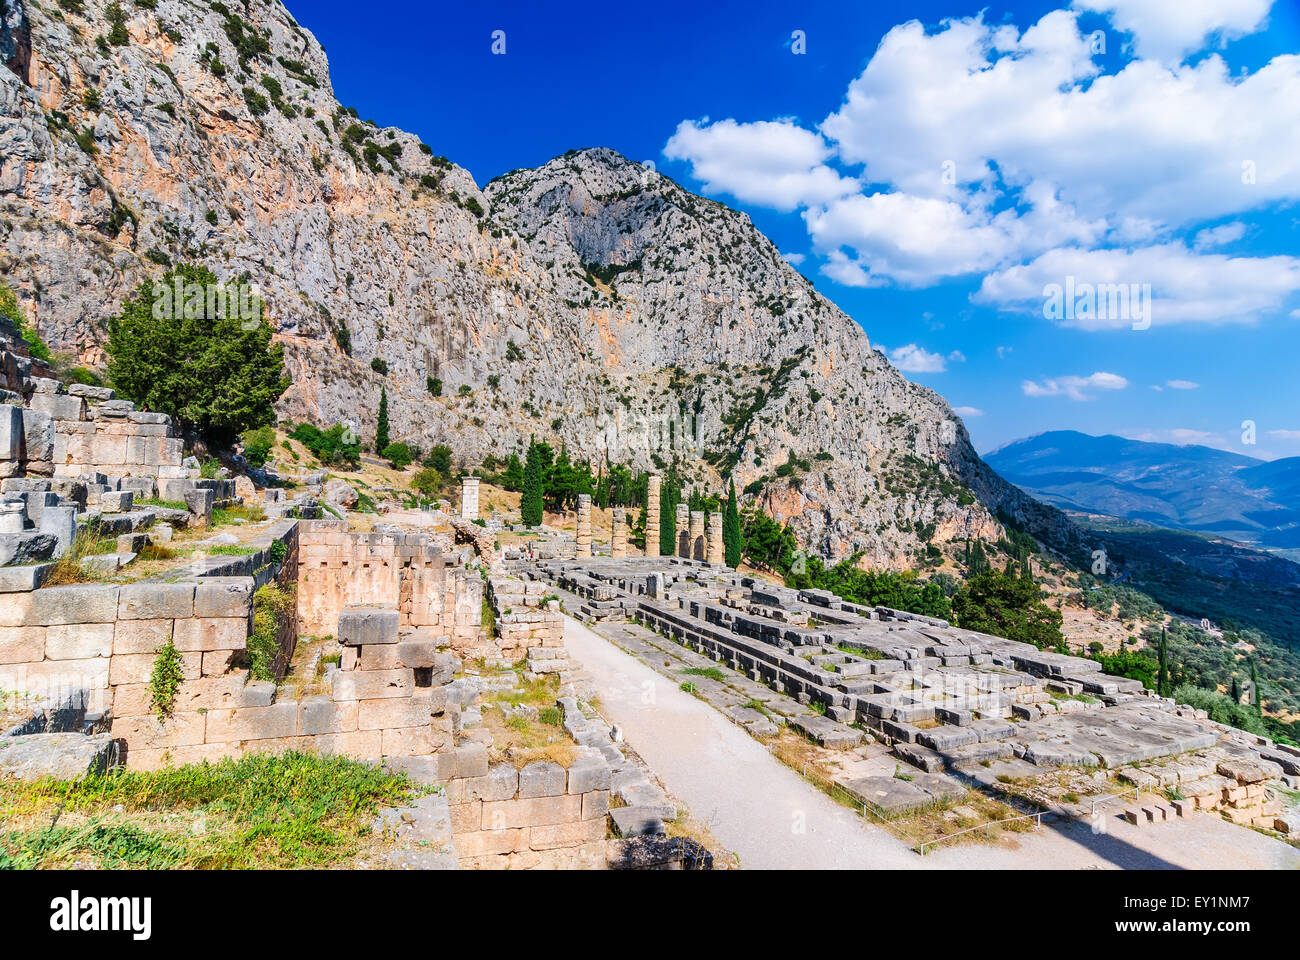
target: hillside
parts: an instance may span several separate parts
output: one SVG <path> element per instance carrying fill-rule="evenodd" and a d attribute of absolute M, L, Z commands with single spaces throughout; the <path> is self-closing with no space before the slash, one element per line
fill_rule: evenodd
<path fill-rule="evenodd" d="M 0 230 L 0 274 L 19 291 L 26 312 L 52 347 L 88 365 L 102 361 L 106 319 L 140 282 L 179 262 L 203 262 L 227 281 L 244 278 L 259 286 L 294 382 L 279 404 L 282 417 L 325 425 L 348 421 L 368 440 L 382 387 L 387 393 L 394 436 L 428 446 L 448 442 L 465 466 L 521 450 L 531 436 L 567 445 L 573 456 L 660 470 L 676 459 L 688 481 L 719 490 L 728 474 L 815 551 L 838 558 L 860 551 L 872 565 L 907 567 L 926 543 L 1000 535 L 999 513 L 1060 544 L 1075 536 L 1066 519 L 1000 479 L 974 452 L 963 424 L 941 397 L 906 380 L 871 346 L 864 329 L 814 290 L 744 216 L 604 149 L 578 151 L 478 188 L 470 175 L 410 133 L 370 125 L 336 102 L 321 45 L 279 2 L 213 3 L 161 0 L 148 8 L 89 0 L 8 0 L 0 43 Z"/>
<path fill-rule="evenodd" d="M 1005 445 L 987 456 L 990 466 L 1031 495 L 1060 507 L 1163 526 L 1217 534 L 1264 548 L 1300 547 L 1300 457 L 1269 462 L 1202 446 L 1179 446 L 1138 441 L 1112 436 L 1095 437 L 1072 431 L 1054 431 Z"/>

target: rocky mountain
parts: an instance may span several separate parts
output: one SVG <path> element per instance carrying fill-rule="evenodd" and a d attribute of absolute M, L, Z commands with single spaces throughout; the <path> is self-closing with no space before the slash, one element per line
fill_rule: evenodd
<path fill-rule="evenodd" d="M 381 387 L 387 390 L 394 435 L 426 446 L 446 441 L 467 464 L 521 450 L 531 435 L 566 444 L 576 458 L 623 460 L 649 470 L 677 460 L 695 481 L 718 490 L 729 474 L 777 518 L 790 521 L 807 547 L 838 558 L 860 549 L 871 564 L 907 565 L 925 542 L 1000 534 L 998 512 L 1061 542 L 1074 535 L 1064 517 L 1001 480 L 974 452 L 963 424 L 941 397 L 904 379 L 872 345 L 861 327 L 819 294 L 744 217 L 606 149 L 581 150 L 478 187 L 466 172 L 406 131 L 373 127 L 336 102 L 321 45 L 279 2 L 3 0 L 0 68 L 0 274 L 19 291 L 25 309 L 49 344 L 89 364 L 101 360 L 106 318 L 141 281 L 180 261 L 202 262 L 225 279 L 256 282 L 286 351 L 293 386 L 281 401 L 282 416 L 324 424 L 350 422 L 370 437 Z"/>
<path fill-rule="evenodd" d="M 1006 445 L 986 457 L 995 470 L 1030 494 L 1057 506 L 1164 526 L 1223 535 L 1247 543 L 1273 548 L 1300 547 L 1300 457 L 1269 462 L 1203 446 L 1179 446 L 1130 440 L 1115 436 L 1095 437 L 1072 431 L 1053 431 Z"/>

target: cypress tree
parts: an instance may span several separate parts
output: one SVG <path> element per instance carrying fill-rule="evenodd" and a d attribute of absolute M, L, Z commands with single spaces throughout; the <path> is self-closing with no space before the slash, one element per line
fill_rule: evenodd
<path fill-rule="evenodd" d="M 1257 660 L 1251 660 L 1251 681 L 1253 690 L 1252 693 L 1253 704 L 1258 715 L 1262 717 L 1262 699 L 1257 668 Z"/>
<path fill-rule="evenodd" d="M 375 452 L 379 454 L 390 444 L 390 429 L 388 415 L 388 403 L 385 388 L 381 386 L 381 394 L 377 417 L 375 448 Z"/>
<path fill-rule="evenodd" d="M 1239 679 L 1234 673 L 1232 677 L 1231 690 L 1231 695 L 1232 701 L 1236 704 L 1240 704 L 1241 698 L 1241 688 Z"/>
<path fill-rule="evenodd" d="M 1157 681 L 1157 693 L 1161 696 L 1169 696 L 1169 683 L 1167 637 L 1166 630 L 1162 628 L 1158 652 L 1159 665 Z"/>
<path fill-rule="evenodd" d="M 540 526 L 543 520 L 545 484 L 543 475 L 544 467 L 542 449 L 531 438 L 524 468 L 520 510 L 522 522 L 527 526 Z"/>
<path fill-rule="evenodd" d="M 681 502 L 682 494 L 675 467 L 671 467 L 667 472 L 661 487 L 660 534 L 660 555 L 670 556 L 676 554 L 676 506 Z"/>
<path fill-rule="evenodd" d="M 737 496 L 733 477 L 729 483 L 728 496 L 724 511 L 722 532 L 724 545 L 724 559 L 727 567 L 738 568 L 743 554 L 743 529 L 738 508 Z"/>

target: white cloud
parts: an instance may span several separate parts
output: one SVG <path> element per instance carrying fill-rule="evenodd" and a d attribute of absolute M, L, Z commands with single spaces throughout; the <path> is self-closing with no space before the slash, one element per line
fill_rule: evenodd
<path fill-rule="evenodd" d="M 1014 347 L 1005 345 L 999 345 L 996 350 L 999 359 L 1005 359 L 1006 356 L 1014 352 Z"/>
<path fill-rule="evenodd" d="M 1192 381 L 1180 379 L 1168 380 L 1166 386 L 1172 389 L 1179 390 L 1191 390 L 1198 389 L 1200 384 Z"/>
<path fill-rule="evenodd" d="M 1041 310 L 1049 284 L 1064 285 L 1071 276 L 1077 284 L 1150 284 L 1150 319 L 1153 326 L 1185 322 L 1221 323 L 1254 321 L 1263 313 L 1283 308 L 1287 298 L 1300 290 L 1300 258 L 1281 256 L 1258 258 L 1234 257 L 1222 254 L 1196 254 L 1178 242 L 1133 250 L 1084 250 L 1069 248 L 1051 250 L 1028 263 L 987 274 L 971 300 L 1011 309 Z M 1109 310 L 1102 314 L 1063 321 L 1065 325 L 1089 330 L 1130 328 L 1134 321 Z"/>
<path fill-rule="evenodd" d="M 944 372 L 946 368 L 944 357 L 940 354 L 928 352 L 915 344 L 909 344 L 889 351 L 889 359 L 897 369 L 904 372 L 915 373 L 933 373 Z"/>
<path fill-rule="evenodd" d="M 804 254 L 798 253 L 786 253 L 782 255 L 787 262 L 794 266 L 799 266 L 805 261 L 806 257 Z"/>
<path fill-rule="evenodd" d="M 1252 71 L 1232 72 L 1217 53 L 1190 65 L 1163 57 L 1170 50 L 1192 49 L 1206 37 L 1236 36 L 1258 28 L 1268 12 L 1267 0 L 1079 0 L 1075 10 L 1054 10 L 1024 30 L 975 18 L 947 20 L 931 32 L 914 20 L 888 31 L 841 104 L 814 132 L 787 120 L 681 124 L 664 151 L 670 158 L 689 160 L 706 189 L 784 210 L 801 209 L 826 275 L 848 286 L 929 285 L 952 277 L 1006 270 L 1054 251 L 1169 246 L 1175 234 L 1215 221 L 1300 200 L 1300 55 L 1279 55 Z M 1139 52 L 1156 59 L 1132 59 L 1115 72 L 1103 74 L 1077 19 L 1092 13 L 1109 14 L 1117 28 L 1135 34 Z M 1246 236 L 1246 224 L 1233 222 L 1199 230 L 1193 248 L 1203 253 Z M 1199 318 L 1232 320 L 1240 298 L 1227 296 Z M 1248 313 L 1273 308 L 1274 297 L 1245 298 Z M 856 180 L 836 171 L 862 165 Z"/>
<path fill-rule="evenodd" d="M 978 408 L 970 406 L 960 406 L 953 408 L 955 413 L 964 418 L 980 417 L 984 415 L 984 411 Z"/>
<path fill-rule="evenodd" d="M 1262 28 L 1273 0 L 1074 0 L 1073 6 L 1078 9 L 1107 14 L 1117 29 L 1134 35 L 1137 52 L 1143 56 L 1177 62 L 1186 54 L 1197 49 L 1207 37 L 1216 36 L 1223 41 L 1252 33 Z"/>
<path fill-rule="evenodd" d="M 948 354 L 948 360 L 953 362 L 964 363 L 967 359 L 963 352 L 959 350 L 954 350 Z"/>
<path fill-rule="evenodd" d="M 1300 430 L 1281 429 L 1269 430 L 1268 435 L 1282 440 L 1294 442 L 1300 442 Z"/>
<path fill-rule="evenodd" d="M 1069 376 L 1047 379 L 1040 383 L 1027 380 L 1022 382 L 1022 391 L 1026 396 L 1039 397 L 1065 396 L 1074 401 L 1087 401 L 1093 399 L 1092 392 L 1101 390 L 1112 391 L 1125 389 L 1129 384 L 1124 377 L 1106 372 L 1096 372 L 1087 377 Z"/>
<path fill-rule="evenodd" d="M 1246 225 L 1240 221 L 1236 221 L 1218 226 L 1201 230 L 1195 236 L 1193 244 L 1197 249 L 1207 249 L 1226 245 L 1242 238 L 1246 232 Z"/>
<path fill-rule="evenodd" d="M 730 119 L 709 123 L 706 117 L 703 121 L 682 121 L 664 148 L 666 158 L 690 161 L 694 178 L 703 182 L 705 193 L 729 193 L 738 200 L 788 212 L 807 204 L 827 202 L 856 190 L 858 186 L 854 180 L 844 178 L 824 163 L 833 152 L 821 136 L 786 119 L 742 124 Z"/>

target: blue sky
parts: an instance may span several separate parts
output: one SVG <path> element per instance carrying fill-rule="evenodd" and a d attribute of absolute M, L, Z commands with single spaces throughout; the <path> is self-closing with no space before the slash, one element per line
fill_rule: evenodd
<path fill-rule="evenodd" d="M 1291 0 L 1076 0 L 984 5 L 949 0 L 902 5 L 867 3 L 535 3 L 428 4 L 409 0 L 371 0 L 363 9 L 334 0 L 290 0 L 290 10 L 326 46 L 338 98 L 368 119 L 413 131 L 484 182 L 512 168 L 538 165 L 573 147 L 610 146 L 748 214 L 823 292 L 859 322 L 907 376 L 940 392 L 961 411 L 980 451 L 1051 428 L 1173 442 L 1200 442 L 1264 458 L 1300 455 L 1300 87 L 1300 12 Z M 1150 285 L 1150 326 L 1122 317 L 1047 319 L 1043 293 L 1072 282 Z M 505 31 L 505 55 L 491 53 L 496 30 Z M 1253 421 L 1255 444 L 1243 444 L 1243 421 Z"/>

